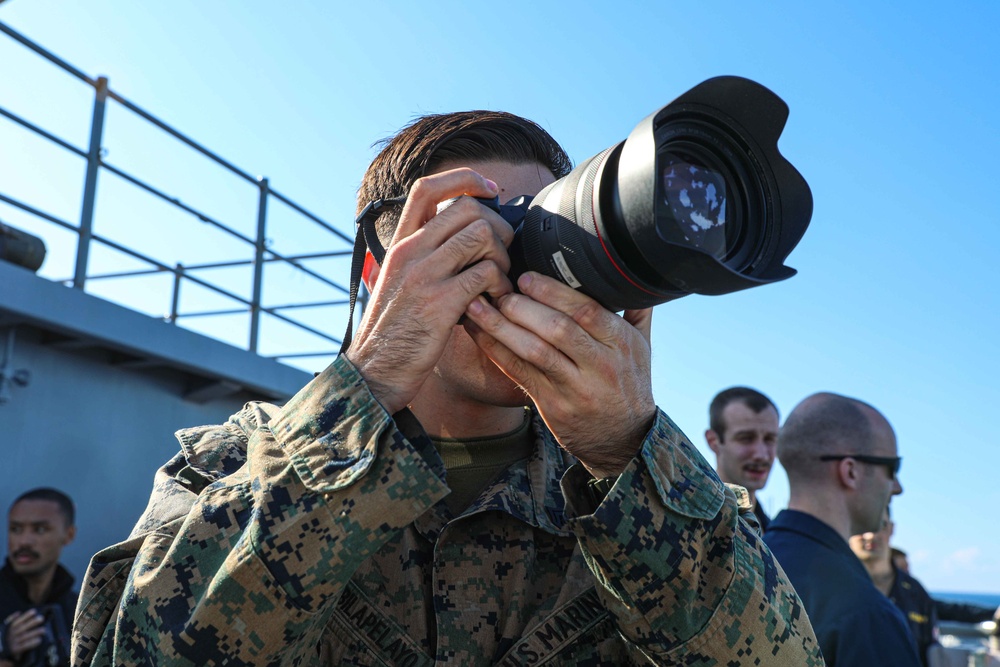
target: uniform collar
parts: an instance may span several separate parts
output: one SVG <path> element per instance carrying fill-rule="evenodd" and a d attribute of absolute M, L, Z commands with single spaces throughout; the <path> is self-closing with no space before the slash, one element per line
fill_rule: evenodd
<path fill-rule="evenodd" d="M 565 501 L 559 485 L 562 477 L 575 460 L 558 445 L 535 410 L 531 412 L 532 428 L 535 435 L 535 448 L 530 458 L 513 464 L 497 477 L 483 493 L 457 518 L 452 516 L 443 502 L 439 502 L 414 522 L 415 528 L 427 538 L 434 540 L 448 521 L 461 521 L 463 517 L 490 511 L 503 512 L 533 527 L 558 535 L 569 535 L 565 514 Z M 431 463 L 432 469 L 438 470 L 440 459 L 435 450 L 432 455 L 436 460 Z"/>
<path fill-rule="evenodd" d="M 849 555 L 860 563 L 847 542 L 834 528 L 811 514 L 795 510 L 784 509 L 769 524 L 768 531 L 777 531 L 786 530 L 800 534 L 836 552 Z"/>
<path fill-rule="evenodd" d="M 57 602 L 64 596 L 71 592 L 75 579 L 61 564 L 57 564 L 46 598 L 41 604 L 47 604 Z M 24 578 L 15 572 L 8 557 L 5 561 L 2 571 L 3 575 L 11 584 L 24 601 L 28 601 L 28 585 Z"/>

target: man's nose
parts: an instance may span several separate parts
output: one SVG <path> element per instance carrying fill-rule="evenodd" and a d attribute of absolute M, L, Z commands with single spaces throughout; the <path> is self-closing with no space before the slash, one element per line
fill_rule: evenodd
<path fill-rule="evenodd" d="M 25 531 L 18 534 L 11 534 L 9 537 L 9 541 L 11 545 L 17 544 L 20 545 L 31 545 L 35 543 L 35 538 L 29 531 Z"/>
<path fill-rule="evenodd" d="M 752 452 L 755 458 L 765 460 L 769 460 L 772 456 L 769 448 L 766 442 L 761 438 L 757 438 L 752 445 Z"/>
<path fill-rule="evenodd" d="M 893 480 L 893 488 L 892 495 L 899 495 L 903 493 L 903 489 L 897 475 Z"/>

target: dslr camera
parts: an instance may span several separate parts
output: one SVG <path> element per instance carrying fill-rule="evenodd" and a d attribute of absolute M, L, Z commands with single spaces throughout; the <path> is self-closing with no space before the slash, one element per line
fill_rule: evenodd
<path fill-rule="evenodd" d="M 812 214 L 812 196 L 804 177 L 778 152 L 777 143 L 788 116 L 788 107 L 778 96 L 760 84 L 741 77 L 723 76 L 705 81 L 643 119 L 623 141 L 595 155 L 533 197 L 521 196 L 501 205 L 498 200 L 479 200 L 497 210 L 516 231 L 510 250 L 512 283 L 525 271 L 532 270 L 554 278 L 589 295 L 611 311 L 646 308 L 691 294 L 720 295 L 785 279 L 797 273 L 783 263 L 806 231 Z M 373 224 L 385 207 L 403 205 L 405 197 L 370 202 L 359 215 L 351 284 L 351 314 L 342 352 L 351 339 L 353 310 L 366 245 L 380 264 L 385 254 Z"/>

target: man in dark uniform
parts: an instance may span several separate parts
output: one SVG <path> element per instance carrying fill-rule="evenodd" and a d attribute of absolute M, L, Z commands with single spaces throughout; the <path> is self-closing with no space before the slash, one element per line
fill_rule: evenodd
<path fill-rule="evenodd" d="M 4 622 L 0 631 L 0 667 L 56 666 L 69 664 L 69 635 L 78 594 L 73 588 L 74 579 L 59 562 L 61 552 L 75 537 L 75 511 L 71 499 L 59 490 L 39 487 L 18 497 L 11 506 L 8 519 L 8 556 L 0 574 L 0 618 Z"/>
<path fill-rule="evenodd" d="M 919 667 L 920 658 L 903 614 L 874 587 L 870 576 L 848 545 L 849 536 L 879 529 L 891 496 L 903 493 L 897 475 L 901 461 L 892 427 L 875 408 L 858 400 L 830 393 L 818 393 L 803 400 L 788 417 L 779 435 L 777 454 L 789 477 L 790 495 L 788 508 L 773 519 L 764 538 L 802 599 L 817 636 L 827 667 Z"/>
<path fill-rule="evenodd" d="M 876 587 L 900 609 L 906 617 L 924 665 L 929 665 L 929 651 L 936 642 L 936 616 L 935 603 L 920 582 L 906 572 L 898 569 L 892 561 L 889 543 L 894 530 L 894 524 L 887 509 L 882 526 L 878 531 L 867 532 L 852 536 L 849 541 L 851 548 L 868 571 Z"/>

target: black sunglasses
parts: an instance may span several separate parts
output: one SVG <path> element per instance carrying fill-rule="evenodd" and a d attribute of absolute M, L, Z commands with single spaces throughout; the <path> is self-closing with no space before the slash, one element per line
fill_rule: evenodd
<path fill-rule="evenodd" d="M 883 457 L 855 454 L 847 455 L 826 455 L 819 457 L 819 461 L 828 461 L 841 460 L 851 458 L 863 463 L 886 466 L 890 479 L 894 479 L 901 467 L 902 457 Z"/>

